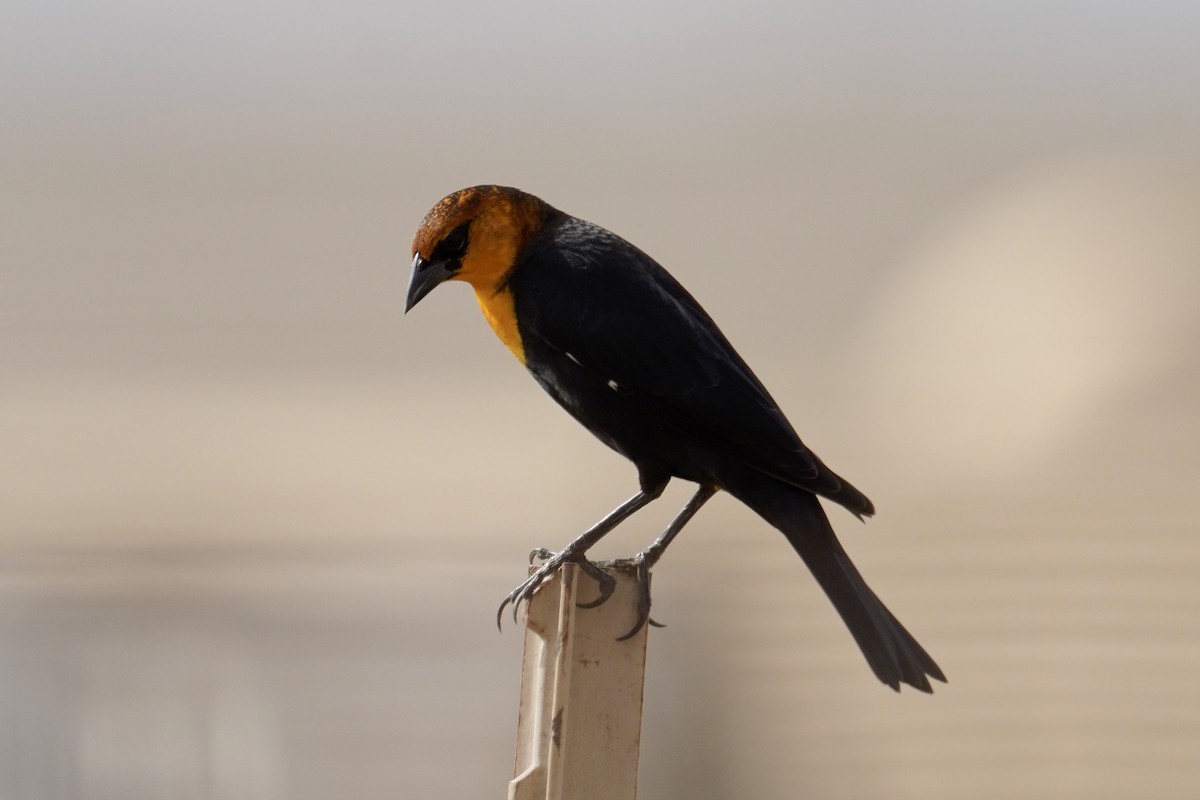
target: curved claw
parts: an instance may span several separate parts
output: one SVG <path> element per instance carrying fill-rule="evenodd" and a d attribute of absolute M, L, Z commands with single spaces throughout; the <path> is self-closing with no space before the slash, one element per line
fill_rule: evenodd
<path fill-rule="evenodd" d="M 541 570 L 539 569 L 528 579 L 517 587 L 510 596 L 512 611 L 512 617 L 514 625 L 519 622 L 519 609 L 522 601 L 528 602 L 536 588 L 541 581 L 537 579 Z"/>
<path fill-rule="evenodd" d="M 528 564 L 532 565 L 535 560 L 546 561 L 553 557 L 556 554 L 544 547 L 539 547 L 530 551 Z"/>
<path fill-rule="evenodd" d="M 632 629 L 622 636 L 618 637 L 618 641 L 624 641 L 633 637 L 648 623 L 656 627 L 663 627 L 649 618 L 651 602 L 650 591 L 650 566 L 645 558 L 640 553 L 634 560 L 635 572 L 639 593 L 637 609 L 638 617 Z"/>
<path fill-rule="evenodd" d="M 576 562 L 582 570 L 598 584 L 598 597 L 591 601 L 576 603 L 578 608 L 594 608 L 606 602 L 614 593 L 616 586 L 616 580 L 597 564 L 586 559 L 581 559 Z"/>
<path fill-rule="evenodd" d="M 539 586 L 554 569 L 546 569 L 551 564 L 547 563 L 543 565 L 512 591 L 501 603 L 497 611 L 497 623 L 498 629 L 502 630 L 502 619 L 505 608 L 511 605 L 514 624 L 518 621 L 519 608 L 522 601 L 528 601 Z"/>

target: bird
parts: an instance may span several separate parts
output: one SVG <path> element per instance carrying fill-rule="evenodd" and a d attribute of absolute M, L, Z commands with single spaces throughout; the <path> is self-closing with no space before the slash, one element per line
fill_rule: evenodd
<path fill-rule="evenodd" d="M 513 612 L 564 564 L 574 563 L 599 582 L 600 596 L 586 606 L 599 605 L 612 591 L 614 579 L 586 558 L 587 550 L 618 525 L 660 496 L 675 477 L 698 487 L 682 510 L 649 546 L 624 563 L 634 571 L 639 585 L 638 618 L 624 639 L 638 632 L 649 619 L 649 573 L 674 538 L 713 495 L 724 490 L 781 532 L 808 567 L 840 615 L 877 678 L 898 692 L 902 683 L 932 693 L 930 678 L 945 682 L 944 672 L 871 590 L 840 543 L 820 501 L 836 502 L 861 520 L 875 513 L 871 501 L 805 446 L 771 395 L 702 307 L 664 267 L 628 241 L 602 227 L 561 211 L 537 197 L 509 186 L 481 185 L 455 191 L 430 208 L 414 235 L 405 314 L 445 281 L 469 283 L 485 318 L 499 339 L 552 398 L 603 443 L 632 462 L 637 471 L 639 491 L 557 553 L 539 548 L 530 556 L 543 562 L 501 602 L 496 621 L 510 604 Z"/>

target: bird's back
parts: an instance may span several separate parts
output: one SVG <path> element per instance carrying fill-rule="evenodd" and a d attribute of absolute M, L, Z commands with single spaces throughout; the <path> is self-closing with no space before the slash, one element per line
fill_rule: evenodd
<path fill-rule="evenodd" d="M 720 484 L 720 463 L 729 458 L 779 480 L 832 499 L 860 516 L 874 513 L 869 500 L 830 470 L 803 444 L 771 396 L 702 307 L 664 268 L 636 247 L 599 226 L 564 215 L 545 227 L 522 253 L 508 281 L 513 293 L 529 368 L 568 410 L 606 441 L 626 453 L 646 449 L 643 442 L 611 442 L 612 431 L 603 430 L 618 406 L 646 422 L 637 435 L 645 436 L 647 426 L 668 431 L 658 446 L 686 450 L 687 465 L 693 472 L 698 451 L 709 453 L 709 479 Z M 695 480 L 696 476 L 674 467 L 672 474 Z M 663 461 L 674 463 L 673 453 L 659 453 Z"/>

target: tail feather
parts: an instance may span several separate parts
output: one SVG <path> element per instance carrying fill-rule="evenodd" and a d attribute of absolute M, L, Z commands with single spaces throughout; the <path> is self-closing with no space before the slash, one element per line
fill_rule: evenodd
<path fill-rule="evenodd" d="M 884 683 L 898 691 L 902 682 L 925 692 L 932 692 L 929 677 L 945 682 L 945 675 L 930 656 L 870 589 L 838 541 L 823 508 L 815 495 L 764 477 L 751 480 L 741 487 L 729 486 L 729 490 L 782 532 L 812 572 L 849 629 L 875 675 Z"/>
<path fill-rule="evenodd" d="M 807 481 L 792 484 L 840 504 L 860 519 L 874 515 L 875 511 L 873 504 L 864 494 L 843 478 L 835 473 L 814 455 L 812 455 L 818 466 L 818 476 Z"/>
<path fill-rule="evenodd" d="M 930 656 L 870 589 L 836 539 L 819 503 L 814 499 L 811 505 L 815 510 L 809 518 L 819 516 L 826 529 L 818 532 L 801 529 L 783 530 L 786 536 L 811 570 L 854 636 L 872 669 L 881 681 L 898 690 L 900 681 L 926 692 L 933 692 L 927 676 L 945 682 L 945 676 Z"/>

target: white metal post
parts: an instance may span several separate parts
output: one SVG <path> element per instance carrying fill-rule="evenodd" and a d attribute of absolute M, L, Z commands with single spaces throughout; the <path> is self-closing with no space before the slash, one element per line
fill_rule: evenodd
<path fill-rule="evenodd" d="M 637 615 L 637 585 L 631 573 L 616 566 L 605 569 L 617 582 L 613 596 L 596 608 L 577 608 L 577 603 L 595 597 L 595 583 L 570 563 L 541 586 L 528 605 L 514 778 L 509 785 L 508 800 L 635 800 L 639 754 L 647 633 L 648 625 L 627 641 L 617 639 L 632 627 Z"/>

